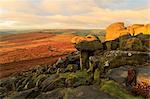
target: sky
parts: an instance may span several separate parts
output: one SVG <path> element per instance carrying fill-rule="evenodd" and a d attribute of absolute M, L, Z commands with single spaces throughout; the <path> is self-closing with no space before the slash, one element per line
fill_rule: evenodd
<path fill-rule="evenodd" d="M 136 23 L 140 23 L 145 24 L 150 23 L 150 0 L 0 0 L 0 29 L 98 29 L 105 28 L 110 24 L 114 22 L 125 22 L 126 25 L 128 25 Z"/>

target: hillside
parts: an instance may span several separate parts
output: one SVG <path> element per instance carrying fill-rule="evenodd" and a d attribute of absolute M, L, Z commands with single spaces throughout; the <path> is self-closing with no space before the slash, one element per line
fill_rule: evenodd
<path fill-rule="evenodd" d="M 73 47 L 73 45 L 69 42 L 70 40 L 74 35 L 57 35 L 46 33 L 26 33 L 24 34 L 14 34 L 10 35 L 2 36 L 0 43 L 0 65 L 0 77 L 6 76 L 11 74 L 12 73 L 18 72 L 21 71 L 26 70 L 34 66 L 41 64 L 53 63 L 55 61 L 60 57 L 65 55 L 75 50 Z"/>
<path fill-rule="evenodd" d="M 19 34 L 19 30 L 15 35 L 15 31 L 11 31 L 5 30 L 6 34 L 4 35 L 0 35 L 0 78 L 3 77 L 11 75 L 13 73 L 17 73 L 42 64 L 51 64 L 55 62 L 59 57 L 63 57 L 67 54 L 72 52 L 76 50 L 75 49 L 72 43 L 70 42 L 72 38 L 76 35 L 78 35 L 96 34 L 102 39 L 104 39 L 104 30 L 98 29 L 77 30 L 75 29 L 49 29 L 45 30 L 29 30 L 24 31 L 22 30 Z M 23 33 L 26 32 L 28 33 Z"/>

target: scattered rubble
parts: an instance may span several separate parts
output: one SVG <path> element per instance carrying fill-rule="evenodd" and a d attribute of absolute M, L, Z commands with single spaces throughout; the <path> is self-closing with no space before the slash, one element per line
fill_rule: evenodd
<path fill-rule="evenodd" d="M 82 98 L 91 99 L 98 99 L 102 97 L 104 98 L 111 99 L 121 98 L 123 99 L 132 98 L 130 99 L 136 98 L 143 97 L 130 95 L 132 92 L 130 87 L 126 86 L 125 85 L 128 76 L 127 73 L 129 68 L 133 68 L 138 71 L 136 76 L 137 78 L 137 83 L 141 81 L 141 78 L 147 79 L 145 83 L 150 79 L 148 69 L 149 71 L 149 66 L 141 66 L 146 63 L 150 63 L 149 59 L 150 55 L 149 50 L 149 46 L 146 42 L 150 36 L 148 35 L 140 34 L 133 37 L 130 35 L 122 36 L 113 41 L 101 42 L 98 38 L 93 36 L 82 37 L 87 38 L 79 42 L 75 42 L 75 48 L 79 51 L 69 54 L 66 58 L 62 59 L 60 58 L 56 63 L 51 66 L 47 65 L 48 66 L 40 66 L 29 71 L 21 73 L 22 74 L 17 74 L 11 77 L 2 79 L 0 81 L 0 98 L 25 99 L 27 98 L 46 99 L 50 97 L 53 99 L 59 99 L 63 98 L 68 99 L 84 99 Z M 148 97 L 147 93 L 144 97 Z M 143 50 L 141 49 L 146 48 Z M 122 28 L 122 26 L 119 27 Z M 73 38 L 76 39 L 78 38 Z"/>

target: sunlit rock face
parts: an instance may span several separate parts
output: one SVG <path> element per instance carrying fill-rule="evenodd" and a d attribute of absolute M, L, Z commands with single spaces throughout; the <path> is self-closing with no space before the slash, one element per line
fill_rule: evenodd
<path fill-rule="evenodd" d="M 81 36 L 74 36 L 76 37 L 72 38 L 71 43 L 75 44 L 79 44 L 78 43 L 86 40 L 86 38 Z"/>
<path fill-rule="evenodd" d="M 128 30 L 131 35 L 136 35 L 140 33 L 146 34 L 150 34 L 150 24 L 144 24 L 146 25 L 142 24 L 133 24 L 133 25 L 128 27 Z"/>
<path fill-rule="evenodd" d="M 123 35 L 128 34 L 128 31 L 124 25 L 124 23 L 122 22 L 116 22 L 118 23 L 114 23 L 110 25 L 106 28 L 106 40 L 105 38 L 106 41 L 113 40 Z"/>
<path fill-rule="evenodd" d="M 96 36 L 92 35 L 87 35 L 86 37 L 78 36 L 74 36 L 76 37 L 72 38 L 71 43 L 76 44 L 77 44 L 83 41 L 92 41 L 97 40 Z"/>
<path fill-rule="evenodd" d="M 150 34 L 150 24 L 144 24 L 146 25 L 142 24 L 134 24 L 130 26 L 126 27 L 125 27 L 123 22 L 116 22 L 118 23 L 114 23 L 110 25 L 106 28 L 106 36 L 105 41 L 108 41 L 113 40 L 119 37 L 127 34 L 136 35 L 141 33 L 146 34 Z"/>

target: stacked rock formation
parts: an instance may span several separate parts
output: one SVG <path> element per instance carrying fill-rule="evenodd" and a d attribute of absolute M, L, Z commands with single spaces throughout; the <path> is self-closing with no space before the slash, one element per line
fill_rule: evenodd
<path fill-rule="evenodd" d="M 81 70 L 86 69 L 84 68 L 89 69 L 89 58 L 92 54 L 94 51 L 98 50 L 103 49 L 103 47 L 101 41 L 98 39 L 99 38 L 93 35 L 88 35 L 85 37 L 75 37 L 72 39 L 72 43 L 76 44 L 75 47 L 79 52 L 80 50 L 80 66 Z"/>

